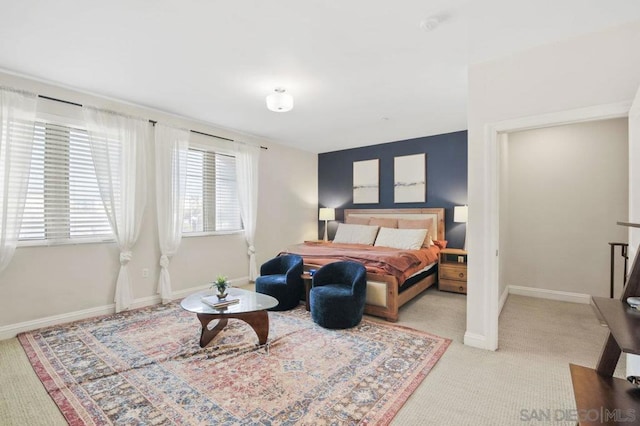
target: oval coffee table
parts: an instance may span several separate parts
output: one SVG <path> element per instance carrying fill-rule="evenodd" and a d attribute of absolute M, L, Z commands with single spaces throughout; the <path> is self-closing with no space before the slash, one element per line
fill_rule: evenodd
<path fill-rule="evenodd" d="M 200 347 L 205 347 L 227 324 L 229 318 L 239 319 L 250 325 L 258 336 L 259 346 L 266 345 L 269 331 L 269 320 L 267 310 L 278 305 L 278 300 L 270 296 L 238 288 L 229 288 L 226 300 L 239 299 L 239 302 L 222 308 L 215 308 L 203 302 L 202 298 L 206 296 L 212 296 L 213 292 L 209 290 L 201 291 L 188 296 L 181 301 L 181 307 L 187 311 L 195 313 L 202 325 L 202 330 L 200 340 Z M 215 319 L 220 320 L 213 328 L 209 329 L 208 324 Z"/>

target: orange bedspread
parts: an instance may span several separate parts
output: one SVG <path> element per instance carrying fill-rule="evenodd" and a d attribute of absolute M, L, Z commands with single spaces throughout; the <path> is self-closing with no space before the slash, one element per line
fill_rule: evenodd
<path fill-rule="evenodd" d="M 305 264 L 322 265 L 341 260 L 355 261 L 363 264 L 369 273 L 384 274 L 395 276 L 400 285 L 412 275 L 438 260 L 439 248 L 435 246 L 418 250 L 406 250 L 355 244 L 325 243 L 309 242 L 292 246 L 279 254 L 296 254 L 302 256 Z"/>

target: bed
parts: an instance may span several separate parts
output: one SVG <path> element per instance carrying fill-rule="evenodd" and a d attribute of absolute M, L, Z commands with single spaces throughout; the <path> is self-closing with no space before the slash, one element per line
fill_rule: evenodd
<path fill-rule="evenodd" d="M 353 245 L 316 242 L 307 242 L 290 247 L 282 253 L 298 254 L 303 257 L 305 270 L 320 268 L 324 264 L 339 260 L 352 260 L 359 261 L 367 266 L 367 291 L 365 313 L 383 318 L 394 323 L 399 317 L 398 309 L 437 282 L 437 261 L 440 247 L 445 247 L 444 208 L 423 208 L 419 209 L 345 209 L 344 216 L 344 224 L 363 224 L 371 221 L 383 224 L 388 220 L 398 220 L 405 224 L 425 222 L 429 224 L 428 234 L 437 243 L 413 253 L 422 260 L 420 266 L 413 262 L 407 268 L 407 261 L 399 257 L 407 257 L 406 251 L 398 250 L 399 256 L 383 259 L 377 255 L 392 255 L 381 247 L 362 247 L 358 244 Z M 361 254 L 355 254 L 358 249 L 364 249 Z"/>

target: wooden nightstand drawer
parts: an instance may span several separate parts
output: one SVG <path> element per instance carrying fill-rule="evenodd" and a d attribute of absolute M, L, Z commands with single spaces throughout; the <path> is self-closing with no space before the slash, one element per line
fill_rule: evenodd
<path fill-rule="evenodd" d="M 438 286 L 439 290 L 459 293 L 463 294 L 467 294 L 467 251 L 459 249 L 448 249 L 444 248 L 440 253 L 439 273 L 438 278 L 439 279 Z"/>
<path fill-rule="evenodd" d="M 466 294 L 467 290 L 467 285 L 466 281 L 461 281 L 444 279 L 440 278 L 438 285 L 438 289 L 442 291 L 447 291 L 459 293 Z"/>
<path fill-rule="evenodd" d="M 460 267 L 444 265 L 441 265 L 439 270 L 440 274 L 440 280 L 446 279 L 453 280 L 457 280 L 466 281 L 467 275 L 466 267 Z"/>

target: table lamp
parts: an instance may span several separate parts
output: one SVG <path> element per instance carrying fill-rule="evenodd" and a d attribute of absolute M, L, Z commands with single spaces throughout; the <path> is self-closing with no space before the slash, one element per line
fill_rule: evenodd
<path fill-rule="evenodd" d="M 328 241 L 328 221 L 336 220 L 335 219 L 335 209 L 333 208 L 320 208 L 319 211 L 319 220 L 323 220 L 325 222 L 324 235 L 324 241 Z"/>
<path fill-rule="evenodd" d="M 466 206 L 455 206 L 454 209 L 454 217 L 453 221 L 456 223 L 467 223 L 468 219 L 468 206 L 464 205 Z M 463 250 L 466 250 L 466 229 L 465 231 L 465 237 L 464 241 Z"/>

